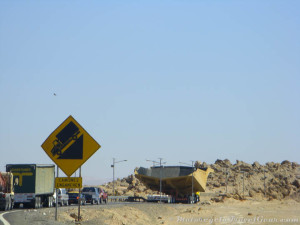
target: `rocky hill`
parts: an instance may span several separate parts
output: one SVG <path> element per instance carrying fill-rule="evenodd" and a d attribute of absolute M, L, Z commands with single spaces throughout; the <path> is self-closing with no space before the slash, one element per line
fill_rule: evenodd
<path fill-rule="evenodd" d="M 298 163 L 290 162 L 286 160 L 280 163 L 269 162 L 264 165 L 261 165 L 257 162 L 250 164 L 237 160 L 235 164 L 231 164 L 230 160 L 217 160 L 213 165 L 208 165 L 216 171 L 210 175 L 207 184 L 207 190 L 222 193 L 226 193 L 226 183 L 227 185 L 227 193 L 230 195 L 237 195 L 243 198 L 248 197 L 259 199 L 263 198 L 274 199 L 294 198 L 300 201 L 300 167 Z M 196 162 L 197 167 L 209 166 L 207 165 Z"/>
<path fill-rule="evenodd" d="M 231 197 L 239 199 L 251 198 L 256 199 L 277 199 L 279 200 L 292 198 L 300 202 L 300 165 L 294 162 L 290 162 L 286 160 L 280 163 L 269 162 L 264 165 L 262 165 L 257 162 L 250 164 L 237 160 L 235 164 L 232 164 L 229 160 L 225 159 L 226 160 L 218 160 L 213 164 L 210 165 L 204 162 L 202 163 L 196 160 L 195 167 L 200 168 L 205 168 L 210 167 L 214 169 L 214 173 L 211 173 L 208 178 L 206 192 L 215 193 L 224 197 Z M 116 195 L 137 196 L 141 196 L 145 197 L 149 194 L 156 194 L 158 193 L 148 189 L 133 175 L 115 181 L 115 189 Z M 109 195 L 112 195 L 113 184 L 111 182 L 101 186 L 106 189 Z M 221 199 L 216 199 L 214 200 L 218 201 Z"/>

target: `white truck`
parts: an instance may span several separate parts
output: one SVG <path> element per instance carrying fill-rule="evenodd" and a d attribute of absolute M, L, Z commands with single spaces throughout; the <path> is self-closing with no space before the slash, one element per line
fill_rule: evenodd
<path fill-rule="evenodd" d="M 53 206 L 53 199 L 55 179 L 55 165 L 33 164 L 7 164 L 6 167 L 6 171 L 13 174 L 14 196 L 14 205 L 17 209 L 21 203 L 23 206 L 32 208 L 39 208 L 43 206 L 47 206 L 49 207 Z"/>

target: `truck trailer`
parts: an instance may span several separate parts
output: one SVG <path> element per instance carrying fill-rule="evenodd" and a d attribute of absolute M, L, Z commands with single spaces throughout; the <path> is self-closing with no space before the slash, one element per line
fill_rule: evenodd
<path fill-rule="evenodd" d="M 9 172 L 0 172 L 0 210 L 10 210 L 13 208 L 14 204 L 14 200 L 13 181 L 13 174 Z"/>
<path fill-rule="evenodd" d="M 55 179 L 55 166 L 51 164 L 52 165 L 36 164 L 8 164 L 5 171 L 13 173 L 14 197 L 14 205 L 17 209 L 21 204 L 26 207 L 39 208 L 43 206 L 53 207 L 53 199 Z"/>

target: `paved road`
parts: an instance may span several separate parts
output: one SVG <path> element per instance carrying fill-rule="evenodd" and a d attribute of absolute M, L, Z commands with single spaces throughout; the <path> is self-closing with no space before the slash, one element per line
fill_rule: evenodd
<path fill-rule="evenodd" d="M 3 225 L 8 225 L 17 224 L 15 219 L 14 218 L 15 215 L 16 217 L 19 212 L 19 215 L 21 211 L 9 211 L 5 212 L 1 212 L 0 215 L 0 224 Z M 14 224 L 13 222 L 14 220 Z"/>
<path fill-rule="evenodd" d="M 53 220 L 49 221 L 46 219 L 44 219 L 43 213 L 49 213 L 54 216 L 55 208 L 55 207 L 51 208 L 44 208 L 40 210 L 38 209 L 16 209 L 12 211 L 8 211 L 4 212 L 0 211 L 0 225 L 21 225 L 19 224 L 26 225 L 64 225 L 69 224 L 65 222 L 64 223 L 56 221 Z M 81 209 L 90 208 L 108 207 L 110 208 L 117 207 L 122 204 L 142 204 L 138 202 L 111 202 L 108 204 L 92 205 L 88 204 L 84 206 L 81 206 Z M 73 207 L 77 208 L 79 206 L 73 205 L 71 206 L 58 207 L 58 216 L 59 216 L 60 211 L 67 210 L 69 209 L 67 208 Z M 5 218 L 1 221 L 1 217 Z M 70 224 L 74 225 L 74 221 Z"/>

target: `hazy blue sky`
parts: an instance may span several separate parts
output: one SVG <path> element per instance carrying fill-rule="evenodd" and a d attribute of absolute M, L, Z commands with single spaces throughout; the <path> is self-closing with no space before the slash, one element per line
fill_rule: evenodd
<path fill-rule="evenodd" d="M 145 159 L 156 160 L 161 157 L 170 165 L 177 165 L 179 161 L 190 163 L 190 159 L 212 163 L 217 159 L 229 159 L 233 164 L 237 158 L 249 163 L 287 160 L 299 162 L 300 130 L 300 1 L 276 0 L 227 1 L 221 0 L 167 1 L 19 1 L 0 0 L 0 165 L 2 171 L 6 163 L 52 163 L 40 146 L 54 129 L 71 114 L 103 147 L 82 167 L 82 174 L 87 180 L 94 179 L 104 180 L 112 177 L 112 158 L 129 160 L 116 166 L 116 177 L 123 177 L 132 173 L 135 167 L 152 165 Z"/>

